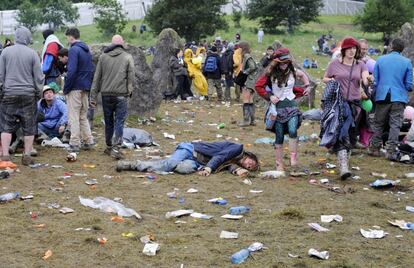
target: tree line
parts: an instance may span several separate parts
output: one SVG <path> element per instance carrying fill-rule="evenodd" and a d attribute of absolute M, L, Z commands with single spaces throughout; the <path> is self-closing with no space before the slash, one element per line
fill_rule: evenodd
<path fill-rule="evenodd" d="M 224 17 L 222 8 L 229 0 L 190 1 L 186 0 L 155 0 L 152 6 L 148 11 L 145 20 L 154 34 L 158 34 L 165 28 L 172 28 L 188 41 L 198 41 L 205 37 L 213 35 L 217 30 L 227 29 L 228 24 Z M 244 11 L 234 10 L 232 17 L 236 27 L 240 27 L 240 21 L 243 16 L 250 20 L 257 20 L 261 28 L 270 33 L 284 28 L 290 33 L 294 32 L 301 24 L 316 21 L 323 6 L 323 0 L 251 0 Z M 52 28 L 58 28 L 69 22 L 74 22 L 79 16 L 76 8 L 72 7 L 72 3 L 79 2 L 87 2 L 80 0 L 11 0 L 7 1 L 1 1 L 0 8 L 6 7 L 18 8 L 18 22 L 33 30 L 39 25 L 47 24 Z M 406 22 L 412 22 L 414 15 L 414 0 L 367 0 L 363 11 L 354 18 L 354 22 L 366 32 L 380 32 L 384 34 L 390 34 L 396 31 Z M 126 14 L 118 0 L 91 0 L 97 15 L 94 20 L 99 30 L 106 35 L 122 32 L 126 24 Z"/>

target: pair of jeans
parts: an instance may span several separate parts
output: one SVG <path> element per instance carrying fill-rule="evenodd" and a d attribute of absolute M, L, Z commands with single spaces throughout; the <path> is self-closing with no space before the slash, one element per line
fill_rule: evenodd
<path fill-rule="evenodd" d="M 288 122 L 283 123 L 276 121 L 274 125 L 275 132 L 276 136 L 275 140 L 275 144 L 279 145 L 283 144 L 284 140 L 284 133 L 288 133 L 289 134 L 289 138 L 294 139 L 298 138 L 297 137 L 297 132 L 299 124 L 299 118 L 298 116 L 294 116 L 288 120 Z"/>
<path fill-rule="evenodd" d="M 124 124 L 127 117 L 128 105 L 127 96 L 102 96 L 102 103 L 105 125 L 105 137 L 106 145 L 110 148 L 113 144 L 118 145 L 122 145 L 123 139 L 123 134 Z"/>
<path fill-rule="evenodd" d="M 94 141 L 92 136 L 90 127 L 89 122 L 87 118 L 87 114 L 89 105 L 89 99 L 88 101 L 89 92 L 82 90 L 73 90 L 68 93 L 66 97 L 66 101 L 68 106 L 68 113 L 71 135 L 69 144 L 73 146 L 81 146 L 81 138 L 85 144 L 93 144 Z"/>
<path fill-rule="evenodd" d="M 194 147 L 191 143 L 180 143 L 175 150 L 172 155 L 168 158 L 163 160 L 149 161 L 138 161 L 137 168 L 138 171 L 158 171 L 171 172 L 175 170 L 180 173 L 188 174 L 187 173 L 195 172 L 201 166 L 196 161 L 193 155 Z"/>
<path fill-rule="evenodd" d="M 50 138 L 52 138 L 56 137 L 61 138 L 62 136 L 59 132 L 59 126 L 57 126 L 54 128 L 49 128 L 45 126 L 41 123 L 38 123 L 38 134 L 44 133 L 45 134 Z"/>

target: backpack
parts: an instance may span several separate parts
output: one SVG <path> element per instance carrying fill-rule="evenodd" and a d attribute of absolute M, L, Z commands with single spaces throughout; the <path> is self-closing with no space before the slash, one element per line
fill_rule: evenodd
<path fill-rule="evenodd" d="M 217 57 L 211 56 L 209 56 L 205 62 L 204 71 L 210 73 L 214 73 L 217 69 Z"/>

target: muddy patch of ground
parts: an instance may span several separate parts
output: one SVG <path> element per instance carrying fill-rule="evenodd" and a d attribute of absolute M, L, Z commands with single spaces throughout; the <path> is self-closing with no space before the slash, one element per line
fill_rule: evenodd
<path fill-rule="evenodd" d="M 380 158 L 371 158 L 361 151 L 352 157 L 350 166 L 359 166 L 361 170 L 354 173 L 362 179 L 342 182 L 337 179 L 337 174 L 325 170 L 324 163 L 335 163 L 335 157 L 329 154 L 314 141 L 301 142 L 299 157 L 302 165 L 296 171 L 320 171 L 322 175 L 266 180 L 252 175 L 252 186 L 244 184 L 242 179 L 224 172 L 205 177 L 194 174 L 185 176 L 179 175 L 157 176 L 155 180 L 136 177 L 140 173 L 129 172 L 115 173 L 115 162 L 103 153 L 104 148 L 103 129 L 98 123 L 95 129 L 98 144 L 94 150 L 81 153 L 75 163 L 64 162 L 66 154 L 63 150 L 39 148 L 40 155 L 35 161 L 52 165 L 64 165 L 63 170 L 47 167 L 36 169 L 19 166 L 20 171 L 9 179 L 0 181 L 0 194 L 16 190 L 24 195 L 33 192 L 34 200 L 9 202 L 0 205 L 0 246 L 1 250 L 0 261 L 2 267 L 181 267 L 231 267 L 230 258 L 232 254 L 256 241 L 262 242 L 268 249 L 254 254 L 242 265 L 248 267 L 410 267 L 414 261 L 412 250 L 414 234 L 389 225 L 387 219 L 402 219 L 414 223 L 414 215 L 404 210 L 406 205 L 414 205 L 413 180 L 404 178 L 405 173 L 412 171 L 412 166 L 392 163 Z M 152 133 L 166 155 L 172 152 L 177 142 L 202 139 L 208 141 L 226 139 L 239 142 L 258 154 L 264 171 L 274 169 L 274 153 L 271 145 L 255 144 L 256 138 L 273 136 L 265 131 L 262 121 L 263 110 L 258 108 L 259 126 L 241 129 L 231 122 L 241 118 L 241 105 L 226 107 L 221 104 L 194 101 L 190 103 L 176 103 L 170 102 L 162 104 L 159 120 L 150 125 L 138 125 L 137 120 L 130 119 L 127 126 L 142 128 Z M 78 200 L 79 195 L 90 198 L 102 196 L 112 199 L 119 196 L 126 206 L 134 209 L 143 216 L 142 220 L 128 218 L 122 223 L 110 221 L 113 215 L 82 206 Z M 400 179 L 404 190 L 392 189 L 381 191 L 370 188 L 368 184 L 377 179 L 369 174 L 373 171 L 387 173 L 390 179 Z M 121 234 L 129 231 L 138 237 L 151 233 L 162 247 L 156 256 L 149 257 L 142 254 L 143 244 L 136 238 L 125 238 Z M 178 209 L 189 209 L 215 216 L 210 221 L 187 217 L 180 218 L 187 223 L 175 224 L 176 219 L 165 219 L 165 213 Z M 220 218 L 231 206 L 244 205 L 251 207 L 251 211 L 242 220 L 233 221 Z M 368 229 L 375 225 L 389 233 L 384 239 L 370 240 L 360 236 L 360 228 Z M 345 193 L 336 193 L 324 187 L 310 184 L 311 178 L 317 181 L 326 178 Z M 310 248 L 329 251 L 330 259 L 323 261 L 308 257 L 307 253 Z M 300 130 L 300 136 L 319 132 L 319 123 L 304 122 Z M 319 221 L 322 214 L 341 214 L 344 222 L 326 224 Z M 50 202 L 74 209 L 74 213 L 63 215 L 57 210 L 46 207 Z M 240 237 L 235 240 L 223 240 L 218 237 L 222 230 L 238 232 Z M 311 222 L 317 222 L 331 231 L 323 233 L 314 232 L 306 224 Z M 224 197 L 230 202 L 227 206 L 214 205 L 205 201 L 215 197 Z M 127 150 L 127 158 L 131 159 L 144 156 L 141 151 Z M 73 176 L 65 180 L 58 178 L 66 173 L 87 173 L 86 177 Z M 179 188 L 177 200 L 168 198 L 166 194 L 175 188 Z M 96 188 L 86 185 L 85 180 L 91 178 L 99 180 Z M 54 253 L 46 262 L 40 258 L 49 248 Z M 163 132 L 176 134 L 176 140 L 170 140 L 163 137 Z M 100 245 L 96 240 L 105 236 L 108 240 L 105 245 Z M 200 192 L 192 194 L 185 192 L 190 188 L 196 188 Z M 224 122 L 226 127 L 219 130 L 214 125 Z M 288 257 L 288 253 L 300 255 L 298 259 Z M 263 193 L 253 194 L 249 190 L 263 190 Z M 32 218 L 29 212 L 35 212 L 38 217 Z M 74 231 L 80 227 L 92 230 Z M 38 224 L 45 224 L 44 228 L 37 228 Z M 57 192 L 50 189 L 63 188 Z M 246 197 L 242 199 L 235 198 L 240 195 Z"/>

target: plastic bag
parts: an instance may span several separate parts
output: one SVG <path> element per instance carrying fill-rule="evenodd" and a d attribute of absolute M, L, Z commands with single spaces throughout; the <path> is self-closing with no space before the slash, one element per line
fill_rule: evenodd
<path fill-rule="evenodd" d="M 140 146 L 140 147 L 149 146 L 155 145 L 155 144 L 151 135 L 146 131 L 141 129 L 133 128 L 124 128 L 123 136 L 123 140 L 126 144 L 131 143 Z"/>
<path fill-rule="evenodd" d="M 92 200 L 93 199 L 82 198 L 84 197 L 79 196 L 80 203 L 85 206 L 88 207 L 99 209 L 104 212 L 109 213 L 117 213 L 119 217 L 120 216 L 125 217 L 130 217 L 134 216 L 138 219 L 142 219 L 142 217 L 134 210 L 130 208 L 127 208 L 122 204 L 106 198 L 104 197 L 97 197 Z"/>

